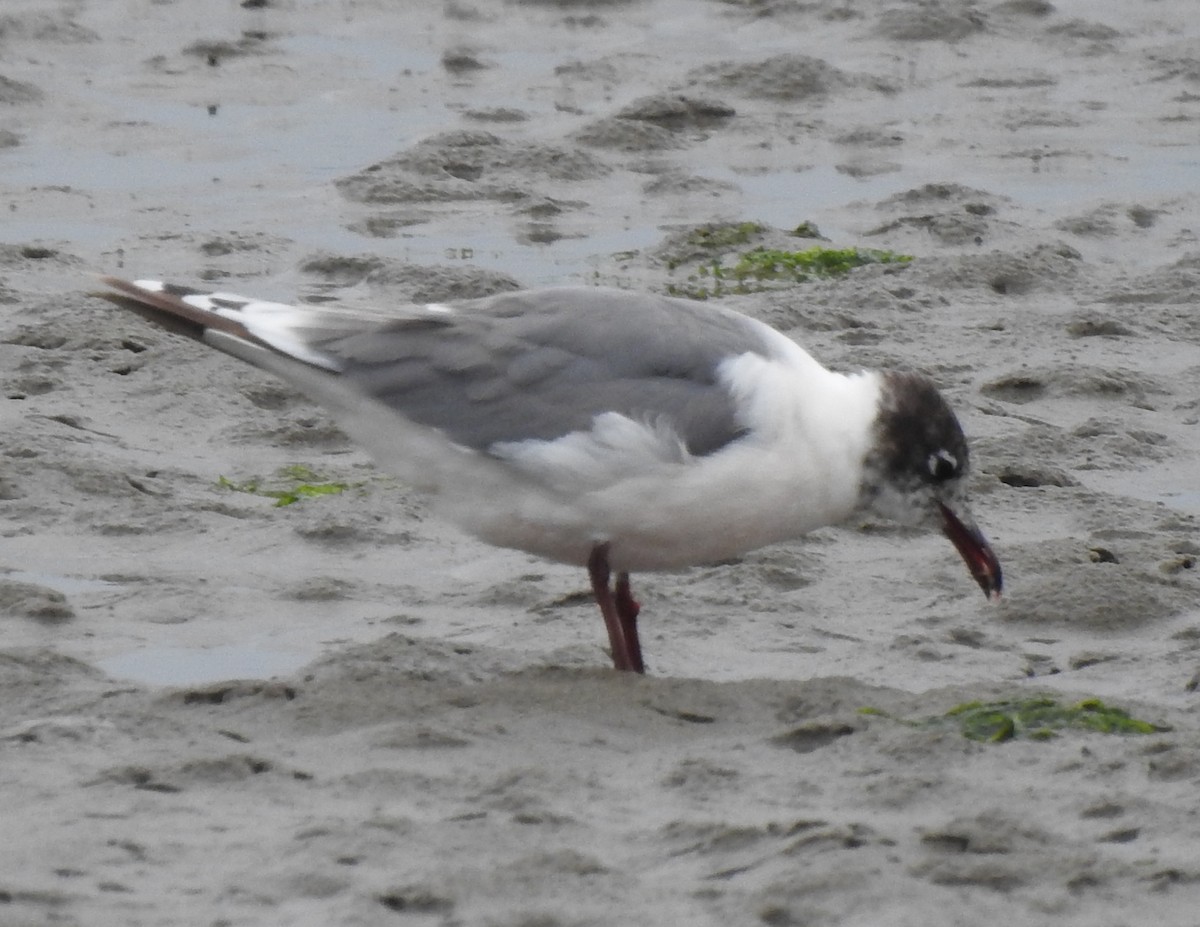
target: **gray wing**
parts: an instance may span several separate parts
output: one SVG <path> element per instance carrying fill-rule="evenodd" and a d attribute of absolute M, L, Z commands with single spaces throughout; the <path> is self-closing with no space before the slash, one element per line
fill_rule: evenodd
<path fill-rule="evenodd" d="M 343 379 L 414 421 L 440 430 L 455 442 L 485 452 L 496 443 L 554 439 L 573 431 L 589 431 L 595 415 L 614 411 L 634 419 L 669 425 L 693 455 L 709 454 L 744 434 L 733 399 L 716 377 L 721 360 L 750 352 L 769 353 L 753 321 L 737 314 L 681 300 L 596 288 L 566 288 L 507 294 L 452 305 L 450 313 L 391 321 L 373 330 L 313 342 L 313 347 L 337 360 Z"/>

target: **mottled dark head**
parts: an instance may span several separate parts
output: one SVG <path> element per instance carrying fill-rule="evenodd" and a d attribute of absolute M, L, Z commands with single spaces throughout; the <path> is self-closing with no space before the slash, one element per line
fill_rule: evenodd
<path fill-rule="evenodd" d="M 888 371 L 881 373 L 881 401 L 874 427 L 874 445 L 866 460 L 861 495 L 864 508 L 901 524 L 939 528 L 952 541 L 986 596 L 999 597 L 1002 586 L 1002 575 L 998 560 L 971 517 L 966 495 L 966 481 L 969 471 L 969 451 L 958 419 L 934 385 L 925 377 L 912 373 Z"/>

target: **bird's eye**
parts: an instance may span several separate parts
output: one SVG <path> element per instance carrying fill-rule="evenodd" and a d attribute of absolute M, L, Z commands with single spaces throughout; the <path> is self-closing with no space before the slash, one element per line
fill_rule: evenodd
<path fill-rule="evenodd" d="M 928 466 L 931 478 L 935 482 L 944 482 L 958 475 L 958 463 L 955 457 L 944 449 L 931 454 L 928 460 Z"/>

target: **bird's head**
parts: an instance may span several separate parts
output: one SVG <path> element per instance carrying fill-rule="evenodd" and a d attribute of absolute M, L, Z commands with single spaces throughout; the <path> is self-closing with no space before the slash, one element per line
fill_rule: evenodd
<path fill-rule="evenodd" d="M 1002 589 L 1002 573 L 999 561 L 972 518 L 967 500 L 966 483 L 969 471 L 969 451 L 958 419 L 934 385 L 925 377 L 913 373 L 888 371 L 881 373 L 881 400 L 874 426 L 874 446 L 866 458 L 861 495 L 863 509 L 901 524 L 941 530 L 952 542 L 987 597 L 999 599 Z"/>

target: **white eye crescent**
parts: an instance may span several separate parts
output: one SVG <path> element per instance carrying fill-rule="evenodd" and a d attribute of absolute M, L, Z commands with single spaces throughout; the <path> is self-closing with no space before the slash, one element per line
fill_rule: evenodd
<path fill-rule="evenodd" d="M 927 463 L 930 475 L 935 480 L 941 482 L 952 478 L 958 474 L 959 466 L 956 457 L 945 449 L 941 449 L 930 455 Z"/>

